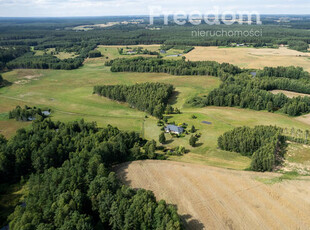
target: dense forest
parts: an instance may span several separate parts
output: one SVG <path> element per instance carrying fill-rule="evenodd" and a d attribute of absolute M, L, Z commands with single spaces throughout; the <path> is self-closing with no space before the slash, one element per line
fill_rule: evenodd
<path fill-rule="evenodd" d="M 1 19 L 0 24 L 0 46 L 18 46 L 22 45 L 35 46 L 39 49 L 55 47 L 74 46 L 74 43 L 89 43 L 105 45 L 123 45 L 152 44 L 180 45 L 189 46 L 225 46 L 234 43 L 246 43 L 257 46 L 265 46 L 269 44 L 283 44 L 287 45 L 289 41 L 302 41 L 309 44 L 309 19 L 305 18 L 287 24 L 274 22 L 280 16 L 276 16 L 272 23 L 269 18 L 262 17 L 263 25 L 240 25 L 237 23 L 229 26 L 223 25 L 212 25 L 202 24 L 198 26 L 194 26 L 189 23 L 183 26 L 179 26 L 172 22 L 171 18 L 168 25 L 164 25 L 162 20 L 156 19 L 154 26 L 149 26 L 148 17 L 135 17 L 143 20 L 141 24 L 116 25 L 111 27 L 101 28 L 85 31 L 74 30 L 74 27 L 80 25 L 90 25 L 110 22 L 123 21 L 129 21 L 133 19 L 132 17 L 77 18 L 63 19 L 47 19 L 44 21 L 41 19 L 33 19 L 29 20 L 15 19 L 13 22 L 5 19 Z M 263 35 L 259 37 L 244 36 L 196 37 L 192 37 L 192 31 L 216 31 L 223 30 L 229 30 L 247 31 L 252 30 L 263 30 Z M 156 30 L 151 28 L 160 28 Z"/>
<path fill-rule="evenodd" d="M 175 75 L 203 75 L 222 76 L 226 76 L 229 74 L 237 74 L 243 72 L 239 67 L 226 63 L 221 64 L 217 62 L 213 61 L 197 61 L 197 62 L 181 60 L 173 60 L 158 58 L 154 58 L 134 57 L 136 58 L 124 59 L 126 58 L 111 60 L 105 64 L 111 67 L 111 71 L 114 72 L 160 72 L 167 73 Z"/>
<path fill-rule="evenodd" d="M 95 123 L 86 123 L 82 120 L 78 122 L 64 123 L 51 121 L 47 119 L 41 122 L 35 121 L 30 129 L 20 129 L 14 137 L 7 141 L 2 135 L 0 141 L 0 183 L 11 182 L 30 176 L 27 195 L 25 201 L 25 205 L 17 206 L 14 212 L 9 217 L 10 229 L 36 229 L 40 230 L 65 229 L 78 229 L 82 230 L 103 229 L 182 229 L 180 219 L 175 208 L 162 201 L 157 202 L 152 192 L 141 189 L 135 190 L 120 184 L 114 173 L 109 170 L 111 166 L 124 161 L 151 158 L 156 158 L 154 142 L 141 139 L 137 133 L 131 132 L 123 132 L 111 126 L 102 129 L 97 127 Z"/>
<path fill-rule="evenodd" d="M 79 55 L 75 58 L 61 59 L 51 54 L 37 55 L 32 50 L 23 55 L 7 63 L 6 67 L 10 69 L 17 68 L 24 68 L 47 69 L 61 69 L 68 70 L 75 69 L 81 66 L 83 62 L 86 57 L 97 57 L 100 55 L 92 50 L 98 45 L 94 44 L 81 44 L 78 47 L 75 43 L 75 46 L 68 46 L 70 47 L 64 46 L 65 47 L 60 46 L 60 47 L 56 46 L 56 50 L 58 52 L 64 51 L 65 52 L 73 52 Z M 47 48 L 55 48 L 54 46 L 47 46 Z"/>
<path fill-rule="evenodd" d="M 83 58 L 73 58 L 62 60 L 54 56 L 50 55 L 38 56 L 34 55 L 34 53 L 27 53 L 27 54 L 20 57 L 8 63 L 7 63 L 6 67 L 10 69 L 23 68 L 45 69 L 64 69 L 66 70 L 75 69 L 81 66 L 83 62 Z"/>
<path fill-rule="evenodd" d="M 194 26 L 189 23 L 183 26 L 176 25 L 172 22 L 172 18 L 169 19 L 169 25 L 164 25 L 162 19 L 156 19 L 154 25 L 150 26 L 148 21 L 149 17 L 138 17 L 136 18 L 142 20 L 140 24 L 115 25 L 111 27 L 101 28 L 97 28 L 86 31 L 80 31 L 75 29 L 76 26 L 83 25 L 90 25 L 114 22 L 131 21 L 133 17 L 105 17 L 83 18 L 70 18 L 70 20 L 65 18 L 35 19 L 21 19 L 17 18 L 9 20 L 5 18 L 0 19 L 0 70 L 5 68 L 41 68 L 64 69 L 73 69 L 79 67 L 85 58 L 94 54 L 90 52 L 98 45 L 127 45 L 150 44 L 162 44 L 168 47 L 186 47 L 183 52 L 189 52 L 193 46 L 229 46 L 240 43 L 255 47 L 271 47 L 283 44 L 300 51 L 307 51 L 310 42 L 309 19 L 299 16 L 301 20 L 295 20 L 288 23 L 275 23 L 280 16 L 273 16 L 275 20 L 262 16 L 263 25 L 240 25 L 237 23 L 229 26 L 225 25 L 212 25 L 202 24 L 198 26 Z M 262 36 L 211 36 L 205 37 L 197 36 L 193 36 L 193 32 L 198 31 L 208 31 L 213 32 L 222 30 L 225 31 L 263 31 Z M 43 51 L 50 48 L 54 48 L 58 51 L 67 52 L 74 52 L 78 55 L 72 60 L 62 60 L 49 54 L 35 56 L 34 51 Z M 17 61 L 12 61 L 19 57 Z"/>
<path fill-rule="evenodd" d="M 144 83 L 140 84 L 136 84 L 131 86 L 123 85 L 116 85 L 94 86 L 94 93 L 111 99 L 123 102 L 127 102 L 132 108 L 136 108 L 142 111 L 144 111 L 158 118 L 162 118 L 162 116 L 165 112 L 168 101 L 172 94 L 174 89 L 172 85 L 168 84 L 158 83 Z"/>
<path fill-rule="evenodd" d="M 228 151 L 241 153 L 242 155 L 251 157 L 251 170 L 258 171 L 271 171 L 276 165 L 280 163 L 284 153 L 285 142 L 286 138 L 282 134 L 282 129 L 272 126 L 257 126 L 253 128 L 245 127 L 239 127 L 225 133 L 218 138 L 218 146 L 222 149 Z"/>
<path fill-rule="evenodd" d="M 253 76 L 247 73 L 240 74 L 220 79 L 223 81 L 219 88 L 212 90 L 207 96 L 201 97 L 194 97 L 187 102 L 193 106 L 205 106 L 209 105 L 222 106 L 237 106 L 243 108 L 248 108 L 256 110 L 267 110 L 270 112 L 279 111 L 292 116 L 297 116 L 310 111 L 310 97 L 301 97 L 289 98 L 282 93 L 274 94 L 268 91 L 273 89 L 284 90 L 288 90 L 301 93 L 309 93 L 308 87 L 309 73 L 304 71 L 299 67 L 280 67 L 276 68 L 265 68 L 264 70 L 258 71 L 256 76 Z"/>
<path fill-rule="evenodd" d="M 296 67 L 292 66 L 286 67 L 278 66 L 280 67 L 264 67 L 264 69 L 260 70 L 257 71 L 257 77 L 275 77 L 282 78 L 301 79 L 310 79 L 310 74 L 301 67 Z"/>
<path fill-rule="evenodd" d="M 41 108 L 34 107 L 30 107 L 26 105 L 22 109 L 20 106 L 16 106 L 16 108 L 9 112 L 9 119 L 13 119 L 14 118 L 18 121 L 28 121 L 38 119 L 42 120 L 48 117 L 50 113 L 50 109 L 48 109 L 44 111 L 41 110 Z"/>
<path fill-rule="evenodd" d="M 20 46 L 16 47 L 12 47 L 4 48 L 0 47 L 0 70 L 3 70 L 7 63 L 23 55 L 28 52 L 29 52 L 29 47 L 25 46 Z"/>

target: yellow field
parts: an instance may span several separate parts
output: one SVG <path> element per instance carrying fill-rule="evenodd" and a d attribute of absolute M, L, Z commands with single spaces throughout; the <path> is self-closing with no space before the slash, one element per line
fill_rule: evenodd
<path fill-rule="evenodd" d="M 309 217 L 310 209 L 310 182 L 308 177 L 299 177 L 298 180 L 293 180 L 284 175 L 269 173 L 245 172 L 233 170 L 222 169 L 208 166 L 168 161 L 137 161 L 123 164 L 116 170 L 119 177 L 124 183 L 134 188 L 143 188 L 153 191 L 157 199 L 164 199 L 169 203 L 176 205 L 181 216 L 185 223 L 185 229 L 251 229 L 255 230 L 284 229 L 310 229 L 310 221 Z"/>
<path fill-rule="evenodd" d="M 299 66 L 304 68 L 305 70 L 310 71 L 310 53 L 304 53 L 289 49 L 285 47 L 280 47 L 279 49 L 263 48 L 258 49 L 254 48 L 230 48 L 208 47 L 195 47 L 194 50 L 185 55 L 188 60 L 194 61 L 211 60 L 211 61 L 224 62 L 237 65 L 243 68 L 256 68 L 260 69 L 266 66 L 272 67 L 283 66 Z"/>
<path fill-rule="evenodd" d="M 287 97 L 292 98 L 296 97 L 301 96 L 301 97 L 310 96 L 309 94 L 298 93 L 284 90 L 273 90 L 269 92 L 272 92 L 270 93 L 277 94 L 282 93 L 287 96 Z"/>

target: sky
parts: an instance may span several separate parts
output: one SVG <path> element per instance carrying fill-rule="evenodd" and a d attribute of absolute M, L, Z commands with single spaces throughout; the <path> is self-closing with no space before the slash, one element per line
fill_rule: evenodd
<path fill-rule="evenodd" d="M 130 0 L 132 1 L 124 0 L 0 0 L 0 17 L 61 17 L 84 16 L 109 16 L 132 15 L 149 15 L 150 8 L 155 7 L 158 9 L 156 13 L 161 13 L 164 11 L 168 11 L 175 13 L 182 11 L 188 14 L 198 9 L 201 13 L 212 11 L 217 11 L 220 13 L 227 11 L 237 12 L 238 11 L 255 11 L 260 14 L 310 14 L 310 0 L 189 0 Z"/>

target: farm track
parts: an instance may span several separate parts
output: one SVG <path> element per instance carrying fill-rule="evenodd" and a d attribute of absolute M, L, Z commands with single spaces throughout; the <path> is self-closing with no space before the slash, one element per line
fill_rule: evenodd
<path fill-rule="evenodd" d="M 237 171 L 206 166 L 168 161 L 156 161 L 148 160 L 122 164 L 116 170 L 122 181 L 135 188 L 141 188 L 152 190 L 158 199 L 164 199 L 169 203 L 176 205 L 185 223 L 186 229 L 310 229 L 310 182 L 309 178 L 305 177 L 298 180 L 290 181 L 269 185 L 259 182 L 256 178 L 266 178 L 278 177 L 279 175 L 272 173 L 260 173 L 241 171 Z"/>

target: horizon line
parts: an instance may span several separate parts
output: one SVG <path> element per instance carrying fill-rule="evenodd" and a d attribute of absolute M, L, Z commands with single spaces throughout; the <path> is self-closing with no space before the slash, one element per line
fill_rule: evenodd
<path fill-rule="evenodd" d="M 151 15 L 140 15 L 136 14 L 138 15 L 105 15 L 85 16 L 0 16 L 0 19 L 5 18 L 82 18 L 107 17 L 148 17 Z M 259 14 L 262 16 L 310 16 L 310 14 L 294 13 L 295 14 L 289 13 L 267 13 L 263 14 Z M 164 16 L 165 15 L 160 15 L 162 16 L 154 17 L 156 18 Z M 171 16 L 173 15 L 172 13 Z"/>

